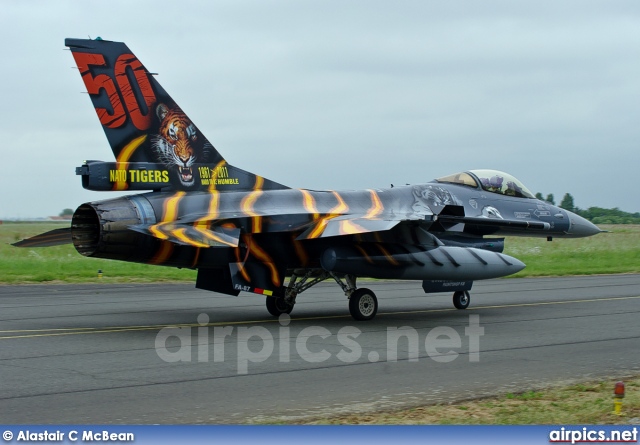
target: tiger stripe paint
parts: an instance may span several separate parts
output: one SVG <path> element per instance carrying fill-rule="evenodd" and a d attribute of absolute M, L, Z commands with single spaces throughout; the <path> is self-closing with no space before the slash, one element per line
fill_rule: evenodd
<path fill-rule="evenodd" d="M 200 233 L 205 237 L 209 239 L 218 243 L 226 245 L 229 247 L 236 247 L 239 245 L 236 243 L 231 243 L 225 240 L 216 234 L 216 233 L 201 227 L 195 226 L 194 229 Z M 210 247 L 210 245 L 204 245 L 200 247 Z"/>
<path fill-rule="evenodd" d="M 252 218 L 252 233 L 261 233 L 262 231 L 262 217 L 260 216 L 255 216 L 253 217 Z"/>
<path fill-rule="evenodd" d="M 236 262 L 240 264 L 244 264 L 247 260 L 250 253 L 249 249 L 247 247 L 244 259 L 241 259 L 241 248 L 235 248 L 234 253 L 236 258 Z M 242 276 L 245 281 L 249 282 L 251 281 L 249 275 L 244 267 L 240 267 L 239 269 Z M 249 245 L 251 241 L 249 235 L 242 235 L 242 241 L 244 245 Z"/>
<path fill-rule="evenodd" d="M 337 199 L 338 203 L 334 208 L 330 210 L 329 214 L 335 214 L 336 216 L 344 213 L 348 211 L 349 207 L 339 193 L 335 191 L 331 191 L 331 192 L 335 197 Z"/>
<path fill-rule="evenodd" d="M 209 201 L 208 209 L 206 215 L 196 221 L 194 225 L 197 229 L 203 229 L 208 230 L 211 226 L 211 222 L 217 218 L 219 213 L 219 209 L 220 193 L 214 189 L 209 191 L 210 196 Z"/>
<path fill-rule="evenodd" d="M 172 253 L 174 249 L 174 244 L 169 241 L 161 241 L 161 245 L 160 248 L 156 254 L 148 263 L 156 265 L 162 264 L 169 258 Z"/>
<path fill-rule="evenodd" d="M 327 216 L 320 219 L 314 228 L 308 236 L 307 238 L 310 239 L 314 239 L 319 237 L 322 233 L 329 219 L 330 219 L 336 216 Z"/>
<path fill-rule="evenodd" d="M 371 219 L 375 218 L 380 215 L 384 211 L 384 207 L 377 193 L 373 190 L 369 190 L 371 197 L 372 203 L 372 207 L 368 210 L 366 215 L 363 217 L 366 219 Z"/>
<path fill-rule="evenodd" d="M 153 234 L 153 236 L 161 240 L 168 240 L 169 236 L 165 234 L 161 229 L 160 231 L 160 224 L 156 224 L 149 227 L 149 231 Z"/>
<path fill-rule="evenodd" d="M 116 170 L 127 170 L 128 166 L 128 161 L 139 146 L 144 143 L 147 138 L 147 134 L 143 134 L 143 135 L 136 138 L 129 142 L 122 150 L 118 155 L 116 161 Z M 126 181 L 117 180 L 113 186 L 113 191 L 123 191 L 128 189 L 130 184 Z"/>
<path fill-rule="evenodd" d="M 254 215 L 252 219 L 252 227 L 253 233 L 262 233 L 262 215 Z M 255 199 L 256 201 L 263 193 L 262 189 L 264 185 L 264 178 L 260 176 L 256 176 L 256 181 L 254 187 L 254 191 L 258 194 Z M 255 205 L 255 200 L 254 203 Z"/>
<path fill-rule="evenodd" d="M 205 236 L 215 241 L 224 243 L 222 240 L 209 232 L 211 225 L 211 221 L 217 218 L 219 210 L 219 192 L 216 190 L 215 181 L 211 181 L 208 189 L 210 196 L 207 214 L 203 217 L 197 220 L 193 227 Z M 197 265 L 200 255 L 201 248 L 197 248 L 192 265 L 192 268 Z M 221 160 L 216 166 L 214 171 L 218 171 L 218 168 L 223 166 L 226 162 L 225 160 Z M 236 245 L 229 247 L 237 247 L 237 243 Z"/>
<path fill-rule="evenodd" d="M 231 223 L 223 223 L 220 227 L 228 229 L 235 229 L 238 227 L 235 224 Z"/>
<path fill-rule="evenodd" d="M 382 244 L 378 244 L 377 246 L 378 248 L 383 254 L 389 262 L 391 265 L 398 266 L 399 264 L 397 260 L 388 252 Z"/>
<path fill-rule="evenodd" d="M 178 192 L 170 198 L 166 199 L 163 204 L 163 215 L 160 223 L 151 226 L 149 229 L 152 233 L 158 233 L 165 236 L 159 228 L 163 223 L 172 222 L 176 220 L 178 215 L 178 207 L 181 200 L 187 193 L 183 191 Z M 162 245 L 150 262 L 153 264 L 164 264 L 173 252 L 174 248 L 173 243 L 166 241 L 162 241 Z"/>
<path fill-rule="evenodd" d="M 220 168 L 226 165 L 227 165 L 226 159 L 225 161 L 224 159 L 219 162 L 218 162 L 213 171 L 216 172 L 220 171 Z M 215 180 L 211 180 L 208 188 L 209 192 L 213 192 L 217 189 L 216 186 L 216 182 Z M 214 179 L 216 178 L 211 178 Z"/>
<path fill-rule="evenodd" d="M 356 245 L 353 246 L 362 254 L 365 259 L 369 264 L 373 264 L 374 263 L 373 261 L 365 250 L 365 249 L 360 246 L 356 244 Z"/>
<path fill-rule="evenodd" d="M 337 200 L 337 204 L 329 211 L 327 216 L 320 218 L 316 226 L 311 232 L 308 237 L 310 239 L 318 238 L 324 230 L 329 220 L 341 215 L 348 210 L 349 210 L 349 206 L 345 202 L 341 196 L 335 191 L 331 191 L 331 192 Z"/>
<path fill-rule="evenodd" d="M 200 255 L 202 249 L 200 248 L 196 248 L 195 251 L 194 258 L 191 264 L 191 269 L 196 268 Z"/>
<path fill-rule="evenodd" d="M 354 221 L 345 220 L 339 222 L 339 231 L 341 235 L 353 235 L 366 232 L 367 230 L 353 222 Z"/>
<path fill-rule="evenodd" d="M 302 189 L 300 191 L 303 196 L 303 206 L 306 211 L 312 215 L 312 219 L 315 220 L 319 218 L 319 213 L 317 209 L 316 202 L 312 194 L 308 190 Z"/>
<path fill-rule="evenodd" d="M 257 259 L 261 262 L 267 265 L 270 270 L 271 274 L 271 280 L 275 287 L 280 287 L 281 281 L 277 268 L 275 267 L 273 259 L 269 256 L 267 252 L 260 247 L 255 241 L 256 240 L 251 239 L 251 241 L 248 245 L 248 249 L 251 254 Z"/>
<path fill-rule="evenodd" d="M 263 194 L 262 187 L 264 183 L 264 178 L 257 176 L 253 191 L 248 193 L 241 201 L 240 206 L 241 211 L 247 216 L 251 218 L 252 224 L 252 233 L 262 233 L 262 216 L 254 211 L 254 206 L 259 197 Z"/>
<path fill-rule="evenodd" d="M 171 231 L 171 232 L 175 237 L 186 244 L 188 244 L 195 247 L 209 247 L 209 245 L 207 244 L 201 243 L 192 239 L 189 238 L 186 234 L 186 228 L 181 228 Z"/>

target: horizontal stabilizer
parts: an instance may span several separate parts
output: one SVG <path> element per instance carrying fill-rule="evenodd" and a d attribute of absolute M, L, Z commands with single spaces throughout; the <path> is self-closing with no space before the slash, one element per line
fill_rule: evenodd
<path fill-rule="evenodd" d="M 129 228 L 140 233 L 146 234 L 162 240 L 166 240 L 181 245 L 187 245 L 206 248 L 213 247 L 237 247 L 239 242 L 240 229 L 229 229 L 218 227 L 208 229 L 207 227 L 172 223 L 162 223 L 151 225 L 140 225 L 130 226 Z"/>
<path fill-rule="evenodd" d="M 71 227 L 66 227 L 52 230 L 12 244 L 14 247 L 49 247 L 73 243 L 72 242 Z"/>

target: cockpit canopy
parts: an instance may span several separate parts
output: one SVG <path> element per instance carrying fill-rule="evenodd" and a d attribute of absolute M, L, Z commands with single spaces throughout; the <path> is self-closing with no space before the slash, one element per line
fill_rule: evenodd
<path fill-rule="evenodd" d="M 456 184 L 477 188 L 479 187 L 488 192 L 509 196 L 525 198 L 536 198 L 517 178 L 503 172 L 494 170 L 469 170 L 471 171 L 449 175 L 435 180 L 438 182 Z"/>

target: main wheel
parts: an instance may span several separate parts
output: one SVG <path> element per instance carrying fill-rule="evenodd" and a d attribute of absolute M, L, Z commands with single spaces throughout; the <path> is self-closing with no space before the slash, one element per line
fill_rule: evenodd
<path fill-rule="evenodd" d="M 458 309 L 465 309 L 469 306 L 470 302 L 470 295 L 468 291 L 458 291 L 453 294 L 453 302 L 454 306 Z"/>
<path fill-rule="evenodd" d="M 377 299 L 375 295 L 371 290 L 365 288 L 361 288 L 354 291 L 351 295 L 349 301 L 349 308 L 351 316 L 356 320 L 364 321 L 373 319 L 377 313 L 378 305 Z"/>
<path fill-rule="evenodd" d="M 268 312 L 272 315 L 277 317 L 284 313 L 290 314 L 293 308 L 293 305 L 288 303 L 281 297 L 277 297 L 268 296 L 266 299 L 266 305 Z"/>

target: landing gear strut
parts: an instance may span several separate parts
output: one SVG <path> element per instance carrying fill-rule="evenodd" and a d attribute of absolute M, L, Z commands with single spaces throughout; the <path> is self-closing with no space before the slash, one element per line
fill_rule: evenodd
<path fill-rule="evenodd" d="M 378 305 L 376 296 L 370 289 L 364 288 L 356 289 L 356 280 L 358 278 L 353 275 L 344 275 L 345 283 L 343 283 L 341 277 L 330 271 L 329 274 L 343 290 L 345 294 L 349 299 L 349 310 L 351 315 L 355 320 L 362 321 L 367 321 L 373 319 L 377 313 Z"/>
<path fill-rule="evenodd" d="M 270 314 L 277 317 L 284 313 L 290 314 L 295 304 L 297 295 L 329 277 L 328 273 L 324 271 L 319 272 L 311 269 L 309 270 L 294 271 L 289 281 L 284 297 L 266 297 L 266 305 L 267 309 Z M 312 278 L 315 273 L 316 276 Z"/>
<path fill-rule="evenodd" d="M 454 306 L 458 309 L 465 309 L 469 306 L 470 302 L 470 295 L 468 291 L 458 291 L 453 294 L 453 302 Z"/>

